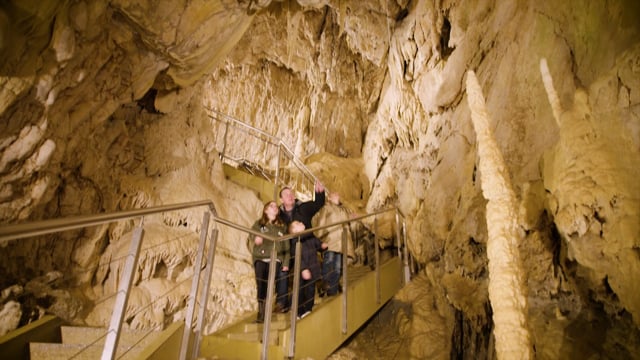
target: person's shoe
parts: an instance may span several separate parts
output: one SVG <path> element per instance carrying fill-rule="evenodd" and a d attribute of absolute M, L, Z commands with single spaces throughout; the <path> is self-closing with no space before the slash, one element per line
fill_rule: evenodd
<path fill-rule="evenodd" d="M 276 304 L 276 307 L 275 307 L 273 312 L 276 313 L 287 313 L 289 310 L 289 308 L 281 304 Z"/>
<path fill-rule="evenodd" d="M 317 291 L 320 298 L 324 297 L 327 292 L 329 288 L 329 287 L 325 282 L 321 280 L 320 283 L 322 283 L 318 286 Z"/>
<path fill-rule="evenodd" d="M 339 294 L 342 293 L 342 289 L 341 285 L 340 285 L 329 288 L 326 293 L 327 297 L 331 297 Z"/>
<path fill-rule="evenodd" d="M 311 313 L 311 311 L 307 311 L 301 315 L 298 316 L 297 319 L 300 320 L 307 316 Z"/>

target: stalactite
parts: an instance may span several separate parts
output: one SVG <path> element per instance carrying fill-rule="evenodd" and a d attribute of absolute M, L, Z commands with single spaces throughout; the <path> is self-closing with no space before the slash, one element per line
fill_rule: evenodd
<path fill-rule="evenodd" d="M 477 136 L 479 166 L 483 195 L 488 200 L 486 212 L 488 233 L 487 251 L 489 272 L 489 297 L 493 308 L 494 334 L 498 359 L 532 359 L 532 345 L 527 323 L 527 301 L 523 270 L 518 248 L 518 242 L 522 237 L 517 227 L 517 202 L 502 155 L 489 127 L 489 118 L 480 86 L 474 72 L 469 71 L 467 75 L 467 94 L 472 120 Z"/>

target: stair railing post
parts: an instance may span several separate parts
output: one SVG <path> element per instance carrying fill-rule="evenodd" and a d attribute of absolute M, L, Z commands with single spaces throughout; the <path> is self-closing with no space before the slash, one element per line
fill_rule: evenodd
<path fill-rule="evenodd" d="M 224 126 L 223 142 L 222 151 L 220 155 L 222 160 L 226 155 L 227 136 L 229 127 L 229 123 L 228 120 L 225 120 L 224 122 L 225 128 Z"/>
<path fill-rule="evenodd" d="M 262 348 L 261 359 L 266 360 L 268 355 L 269 336 L 273 307 L 273 295 L 275 286 L 276 270 L 276 257 L 277 247 L 275 241 L 270 256 L 270 260 L 268 277 L 267 296 L 265 300 L 263 329 L 262 340 Z"/>
<path fill-rule="evenodd" d="M 137 266 L 143 235 L 143 219 L 141 219 L 139 226 L 134 228 L 129 253 L 126 258 L 123 273 L 119 284 L 109 328 L 105 339 L 105 343 L 101 359 L 104 360 L 111 360 L 115 358 L 116 351 L 124 318 L 132 284 L 134 279 L 134 274 Z"/>
<path fill-rule="evenodd" d="M 403 250 L 404 252 L 403 260 L 404 270 L 404 278 L 405 284 L 409 283 L 411 279 L 411 273 L 410 258 L 410 254 L 408 249 L 406 229 L 406 222 L 404 219 L 402 222 Z"/>
<path fill-rule="evenodd" d="M 291 328 L 288 355 L 289 358 L 293 358 L 295 354 L 295 344 L 298 306 L 299 300 L 300 275 L 301 257 L 301 249 L 302 245 L 300 242 L 301 238 L 299 236 L 296 240 L 297 244 L 295 250 L 294 269 L 294 273 L 292 297 L 292 304 L 290 310 L 290 330 Z"/>
<path fill-rule="evenodd" d="M 374 218 L 374 231 L 375 231 L 374 235 L 375 257 L 375 273 L 376 295 L 376 300 L 377 304 L 381 304 L 381 295 L 380 272 L 380 253 L 378 224 L 377 215 Z"/>
<path fill-rule="evenodd" d="M 342 241 L 342 284 L 343 284 L 341 300 L 342 300 L 342 333 L 346 334 L 348 330 L 347 291 L 348 287 L 347 279 L 348 277 L 348 233 L 350 224 L 343 224 Z"/>
<path fill-rule="evenodd" d="M 192 284 L 188 301 L 185 317 L 185 323 L 180 352 L 180 360 L 186 360 L 192 332 L 193 316 L 195 310 L 197 293 L 198 293 L 200 275 L 201 273 L 203 256 L 207 235 L 210 216 L 210 212 L 205 211 L 203 217 L 200 236 L 200 241 L 194 266 L 194 271 L 192 280 Z"/>
<path fill-rule="evenodd" d="M 198 358 L 202 334 L 208 301 L 209 292 L 212 274 L 215 256 L 215 252 L 217 243 L 218 229 L 214 228 L 211 232 L 209 250 L 207 258 L 207 262 L 203 286 L 204 286 L 200 296 L 200 306 L 197 321 L 193 351 L 191 358 L 194 359 Z"/>

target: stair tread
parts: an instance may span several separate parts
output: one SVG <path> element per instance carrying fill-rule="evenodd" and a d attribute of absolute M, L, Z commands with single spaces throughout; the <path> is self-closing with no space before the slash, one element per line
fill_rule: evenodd
<path fill-rule="evenodd" d="M 246 333 L 228 333 L 226 337 L 229 339 L 246 341 L 255 342 L 260 342 L 262 339 L 262 332 L 248 332 Z M 273 345 L 277 345 L 279 341 L 279 331 L 272 331 L 269 335 L 269 344 Z"/>
<path fill-rule="evenodd" d="M 255 331 L 261 332 L 264 327 L 264 324 L 258 323 L 245 323 L 244 326 L 244 332 L 257 332 Z M 270 329 L 273 331 L 284 330 L 288 328 L 289 328 L 289 323 L 284 321 L 272 321 L 270 324 Z"/>
<path fill-rule="evenodd" d="M 78 359 L 96 359 L 101 357 L 103 350 L 103 345 L 94 344 L 87 346 L 79 344 L 45 343 L 29 342 L 30 359 L 35 360 L 43 359 L 50 360 L 66 360 L 71 358 Z M 142 347 L 119 346 L 116 354 L 118 359 L 135 359 L 143 349 Z"/>
<path fill-rule="evenodd" d="M 108 329 L 99 327 L 67 326 L 62 326 L 61 328 L 62 344 L 87 344 L 94 343 L 97 345 L 103 345 L 105 341 Z M 148 331 L 132 330 L 122 329 L 118 342 L 120 346 L 142 346 L 154 340 L 161 332 L 159 331 Z"/>

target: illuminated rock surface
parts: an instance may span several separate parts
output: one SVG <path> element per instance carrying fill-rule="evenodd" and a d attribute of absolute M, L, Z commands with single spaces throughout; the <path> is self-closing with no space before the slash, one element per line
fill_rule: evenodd
<path fill-rule="evenodd" d="M 466 71 L 475 71 L 491 117 L 490 127 L 517 199 L 518 212 L 512 220 L 523 236 L 519 244 L 528 301 L 527 323 L 536 358 L 636 358 L 640 352 L 640 293 L 636 289 L 640 271 L 640 63 L 640 7 L 636 1 L 589 2 L 577 1 L 475 2 L 471 5 L 457 1 L 194 1 L 81 1 L 43 2 L 18 0 L 0 5 L 0 224 L 4 224 L 207 199 L 212 199 L 221 217 L 250 227 L 263 205 L 253 192 L 225 179 L 215 145 L 219 124 L 208 117 L 205 107 L 218 109 L 284 140 L 352 208 L 365 212 L 396 204 L 406 218 L 411 252 L 420 265 L 420 273 L 374 321 L 332 357 L 337 359 L 376 358 L 492 358 L 497 348 L 494 338 L 489 286 L 487 204 L 483 194 L 477 141 L 466 96 Z M 45 308 L 75 322 L 102 318 L 94 303 L 112 290 L 114 279 L 104 267 L 130 237 L 133 223 L 62 234 L 55 238 L 2 244 L 0 251 L 3 324 L 16 317 L 15 300 L 23 304 L 23 318 L 35 317 Z M 255 307 L 255 283 L 244 240 L 222 230 L 214 271 L 208 331 L 214 331 Z M 189 247 L 176 246 L 171 257 L 163 249 L 146 257 L 137 292 L 140 299 L 188 279 Z M 157 237 L 186 233 L 186 244 L 195 243 L 203 212 L 193 209 L 148 221 Z M 179 315 L 170 303 L 135 320 L 140 328 Z M 550 106 L 540 70 L 540 59 L 546 59 L 558 100 Z M 246 157 L 269 163 L 258 145 L 233 143 L 245 147 Z M 48 295 L 48 303 L 27 308 L 27 298 Z M 41 278 L 56 271 L 63 277 Z"/>

